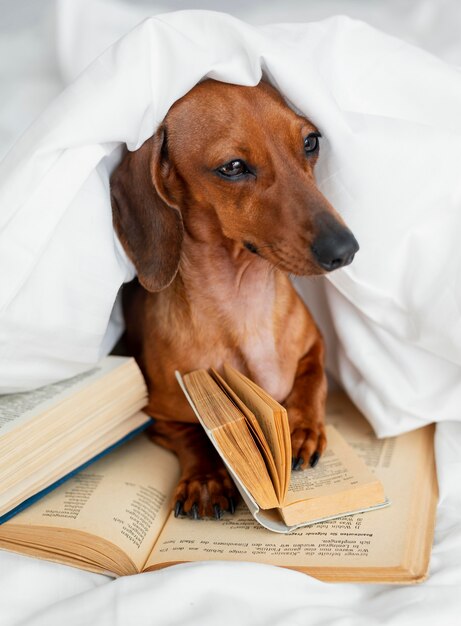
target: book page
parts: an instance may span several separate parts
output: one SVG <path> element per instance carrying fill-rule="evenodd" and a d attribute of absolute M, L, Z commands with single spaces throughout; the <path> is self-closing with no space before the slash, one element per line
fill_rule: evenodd
<path fill-rule="evenodd" d="M 291 436 L 287 410 L 270 396 L 266 391 L 257 385 L 253 380 L 246 379 L 251 388 L 272 408 L 276 426 L 278 432 L 280 448 L 283 458 L 284 473 L 282 473 L 282 500 L 285 496 L 289 485 L 291 474 L 292 455 Z"/>
<path fill-rule="evenodd" d="M 151 442 L 146 435 L 141 435 L 125 444 L 108 456 L 87 468 L 10 520 L 0 526 L 0 540 L 11 538 L 11 533 L 30 528 L 30 540 L 45 527 L 82 531 L 104 539 L 116 545 L 127 554 L 140 571 L 171 509 L 170 497 L 179 478 L 179 468 L 176 456 Z"/>
<path fill-rule="evenodd" d="M 0 438 L 13 430 L 46 411 L 123 364 L 127 363 L 131 359 L 123 357 L 106 357 L 95 367 L 74 377 L 50 384 L 29 392 L 0 395 Z"/>
<path fill-rule="evenodd" d="M 297 568 L 324 579 L 333 579 L 321 573 L 329 568 L 347 569 L 399 567 L 404 561 L 411 534 L 415 503 L 423 497 L 425 490 L 433 489 L 431 479 L 434 474 L 433 458 L 429 453 L 433 438 L 433 428 L 429 426 L 397 437 L 377 441 L 370 426 L 353 406 L 342 395 L 329 400 L 328 421 L 333 424 L 383 483 L 386 494 L 392 502 L 390 507 L 303 527 L 287 535 L 273 533 L 259 526 L 246 507 L 241 504 L 234 516 L 227 516 L 219 521 L 211 520 L 193 521 L 170 517 L 156 544 L 147 564 L 152 569 L 176 562 L 205 559 L 232 560 L 244 560 Z"/>
<path fill-rule="evenodd" d="M 272 508 L 278 506 L 279 500 L 262 455 L 251 433 L 243 415 L 225 393 L 219 388 L 213 379 L 213 384 L 219 391 L 222 400 L 213 407 L 211 397 L 206 398 L 206 391 L 203 386 L 199 386 L 198 391 L 191 383 L 198 373 L 202 378 L 201 371 L 195 371 L 188 374 L 183 379 L 180 373 L 176 370 L 176 377 L 180 386 L 197 418 L 211 442 L 227 467 L 238 488 L 250 491 L 255 500 L 264 508 Z M 221 425 L 219 417 L 223 418 Z M 230 405 L 231 411 L 226 410 Z M 233 419 L 236 414 L 238 419 Z M 209 414 L 214 411 L 214 415 Z"/>
<path fill-rule="evenodd" d="M 303 471 L 293 471 L 288 491 L 285 499 L 284 506 L 303 500 L 311 499 L 330 495 L 375 481 L 375 477 L 365 464 L 347 444 L 343 438 L 333 426 L 326 425 L 327 447 L 316 467 L 307 469 Z"/>
<path fill-rule="evenodd" d="M 287 468 L 287 454 L 283 447 L 283 437 L 277 426 L 277 417 L 271 405 L 256 392 L 248 380 L 236 370 L 228 365 L 224 365 L 224 377 L 226 381 L 232 389 L 251 411 L 257 420 L 265 438 L 276 467 L 279 481 L 276 487 L 276 492 L 280 498 L 284 497 L 286 488 L 288 481 L 286 476 Z M 291 443 L 290 445 L 290 464 L 291 462 Z"/>
<path fill-rule="evenodd" d="M 249 429 L 264 459 L 274 484 L 275 489 L 278 497 L 280 496 L 279 491 L 279 478 L 277 474 L 277 470 L 274 459 L 263 433 L 262 429 L 254 415 L 216 370 L 212 369 L 211 372 L 213 377 L 221 388 L 237 407 L 245 417 Z"/>

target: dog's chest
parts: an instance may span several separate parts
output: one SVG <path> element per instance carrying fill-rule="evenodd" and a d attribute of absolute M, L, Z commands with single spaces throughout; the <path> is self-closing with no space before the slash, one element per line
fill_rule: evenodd
<path fill-rule="evenodd" d="M 250 339 L 242 347 L 242 351 L 249 370 L 249 375 L 255 382 L 269 393 L 277 402 L 282 402 L 288 395 L 292 389 L 294 377 L 294 371 L 288 362 L 283 364 L 274 341 L 274 336 L 269 332 L 260 332 Z"/>
<path fill-rule="evenodd" d="M 217 315 L 215 319 L 220 329 L 224 330 L 227 338 L 227 344 L 224 348 L 222 361 L 228 360 L 240 369 L 245 369 L 250 377 L 278 401 L 283 401 L 291 391 L 296 365 L 289 362 L 281 355 L 277 334 L 275 311 L 276 288 L 274 281 L 258 280 L 257 274 L 252 280 L 242 281 L 238 290 L 219 293 L 219 286 L 215 292 Z"/>

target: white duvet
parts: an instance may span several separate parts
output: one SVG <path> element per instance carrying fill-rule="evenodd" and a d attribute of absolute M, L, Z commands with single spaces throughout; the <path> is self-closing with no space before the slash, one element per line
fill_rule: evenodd
<path fill-rule="evenodd" d="M 153 132 L 171 103 L 205 75 L 246 84 L 256 84 L 263 68 L 288 98 L 318 124 L 325 138 L 318 176 L 320 185 L 351 226 L 362 246 L 352 267 L 333 275 L 325 288 L 299 285 L 312 298 L 330 340 L 331 369 L 382 435 L 394 434 L 432 420 L 438 420 L 436 449 L 441 495 L 430 579 L 416 588 L 325 584 L 298 573 L 248 564 L 205 563 L 174 567 L 161 572 L 117 580 L 0 552 L 0 624 L 389 624 L 455 624 L 459 621 L 461 573 L 461 494 L 460 353 L 459 284 L 460 254 L 461 77 L 456 67 L 361 24 L 341 17 L 318 23 L 255 28 L 222 15 L 162 15 L 144 23 L 81 75 L 26 133 L 0 167 L 0 386 L 4 390 L 36 385 L 87 367 L 112 345 L 120 330 L 120 318 L 112 309 L 119 287 L 133 272 L 112 233 L 106 181 L 123 141 L 133 150 Z M 132 5 L 109 2 L 60 2 L 57 26 L 61 79 L 52 47 L 54 4 L 22 1 L 29 17 L 10 6 L 1 25 L 0 140 L 5 151 L 37 112 L 107 46 L 146 16 L 170 8 L 151 3 Z M 461 17 L 456 3 L 414 3 L 370 3 L 367 9 L 352 0 L 300 8 L 300 2 L 285 6 L 285 21 L 326 17 L 338 9 L 379 23 L 380 16 L 390 30 L 413 39 L 459 63 L 461 47 L 453 37 L 444 51 L 436 28 L 431 39 L 431 21 L 449 24 L 449 35 Z M 247 17 L 253 21 L 283 20 L 280 7 L 272 2 L 247 7 Z M 165 49 L 169 50 L 170 72 L 164 66 Z"/>

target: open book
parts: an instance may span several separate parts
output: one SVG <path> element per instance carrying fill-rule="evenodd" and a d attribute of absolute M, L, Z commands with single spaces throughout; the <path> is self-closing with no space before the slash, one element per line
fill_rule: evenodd
<path fill-rule="evenodd" d="M 433 537 L 437 490 L 433 450 L 433 427 L 429 426 L 394 438 L 378 440 L 367 422 L 342 393 L 330 397 L 327 406 L 327 422 L 333 425 L 382 483 L 393 505 L 389 507 L 301 528 L 287 535 L 272 533 L 258 524 L 242 502 L 235 513 L 220 520 L 176 519 L 171 510 L 171 498 L 179 476 L 178 462 L 170 452 L 156 446 L 143 434 L 83 471 L 10 520 L 0 526 L 0 547 L 9 550 L 116 576 L 157 569 L 181 562 L 204 560 L 252 561 L 292 568 L 326 581 L 348 581 L 405 583 L 421 581 L 426 575 Z"/>
<path fill-rule="evenodd" d="M 315 469 L 291 472 L 292 455 L 289 424 L 286 410 L 255 383 L 227 364 L 224 368 L 224 380 L 216 371 L 196 370 L 181 377 L 177 372 L 178 380 L 197 417 L 226 465 L 235 483 L 254 518 L 265 527 L 276 532 L 289 532 L 301 526 L 377 508 L 388 504 L 382 484 L 332 425 L 326 427 L 328 446 Z"/>
<path fill-rule="evenodd" d="M 0 523 L 15 514 L 82 466 L 146 427 L 150 421 L 147 415 L 139 411 L 147 402 L 147 389 L 142 375 L 133 358 L 107 357 L 91 370 L 69 379 L 28 392 L 0 396 Z"/>

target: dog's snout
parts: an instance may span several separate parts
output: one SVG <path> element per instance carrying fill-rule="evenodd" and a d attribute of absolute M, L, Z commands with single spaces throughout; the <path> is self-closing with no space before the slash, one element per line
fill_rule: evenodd
<path fill-rule="evenodd" d="M 358 243 L 351 231 L 333 219 L 323 220 L 322 227 L 317 234 L 311 247 L 312 252 L 316 261 L 321 267 L 329 272 L 348 265 L 352 262 L 356 253 L 359 249 Z"/>

